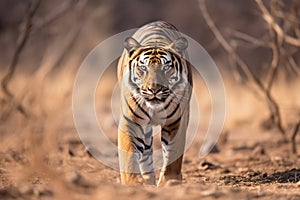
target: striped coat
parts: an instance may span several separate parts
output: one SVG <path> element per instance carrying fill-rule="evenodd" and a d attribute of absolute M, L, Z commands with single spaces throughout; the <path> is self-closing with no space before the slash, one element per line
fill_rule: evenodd
<path fill-rule="evenodd" d="M 122 183 L 127 184 L 137 184 L 142 183 L 155 184 L 155 176 L 152 157 L 153 147 L 152 125 L 157 125 L 161 126 L 161 137 L 164 163 L 162 167 L 158 184 L 160 186 L 170 179 L 174 179 L 181 180 L 181 166 L 184 149 L 186 131 L 189 119 L 189 105 L 192 89 L 192 79 L 191 68 L 187 60 L 187 54 L 186 49 L 188 45 L 188 41 L 179 34 L 174 26 L 166 22 L 158 21 L 147 24 L 136 31 L 134 35 L 126 39 L 124 43 L 125 49 L 119 60 L 118 67 L 118 77 L 121 87 L 121 113 L 118 132 L 119 159 Z"/>

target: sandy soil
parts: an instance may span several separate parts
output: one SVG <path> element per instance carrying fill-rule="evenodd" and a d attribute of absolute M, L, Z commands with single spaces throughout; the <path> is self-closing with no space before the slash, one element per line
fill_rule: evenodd
<path fill-rule="evenodd" d="M 276 132 L 264 133 L 245 127 L 235 131 L 239 138 L 234 137 L 234 133 L 227 133 L 226 139 L 220 147 L 219 152 L 211 154 L 203 159 L 197 158 L 198 146 L 196 141 L 187 152 L 184 159 L 183 172 L 184 179 L 182 184 L 172 181 L 162 188 L 158 188 L 147 186 L 126 187 L 119 184 L 119 173 L 103 165 L 88 154 L 75 132 L 62 140 L 55 154 L 48 154 L 47 159 L 38 157 L 45 163 L 29 162 L 30 155 L 25 150 L 11 149 L 1 153 L 0 167 L 0 199 L 128 199 L 136 198 L 141 199 L 201 199 L 300 199 L 300 180 L 299 157 L 291 155 L 289 145 L 283 142 Z"/>
<path fill-rule="evenodd" d="M 201 137 L 197 137 L 185 154 L 183 168 L 183 182 L 169 181 L 165 187 L 159 188 L 148 186 L 121 186 L 118 172 L 102 164 L 91 156 L 80 140 L 73 123 L 71 109 L 59 112 L 53 111 L 54 115 L 46 117 L 43 121 L 24 122 L 23 116 L 16 114 L 0 126 L 1 135 L 0 164 L 0 199 L 146 199 L 288 199 L 293 200 L 300 199 L 300 164 L 299 155 L 291 154 L 291 144 L 284 141 L 279 132 L 273 129 L 267 130 L 262 129 L 260 125 L 262 117 L 256 118 L 251 118 L 249 112 L 256 113 L 257 109 L 243 109 L 244 117 L 239 114 L 243 110 L 235 109 L 236 114 L 231 110 L 234 103 L 234 95 L 229 95 L 228 109 L 230 113 L 222 134 L 215 151 L 204 158 L 200 159 L 198 155 L 201 144 Z M 104 121 L 111 134 L 109 138 L 115 143 L 117 127 L 109 113 L 109 107 L 100 107 L 98 111 L 108 117 Z M 204 129 L 200 128 L 199 135 L 203 134 Z M 260 104 L 253 103 L 254 107 L 258 108 Z M 249 101 L 244 100 L 244 104 L 249 105 Z"/>

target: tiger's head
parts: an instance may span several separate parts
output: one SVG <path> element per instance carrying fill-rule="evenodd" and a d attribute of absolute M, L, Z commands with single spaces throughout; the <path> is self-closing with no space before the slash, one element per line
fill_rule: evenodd
<path fill-rule="evenodd" d="M 164 103 L 167 98 L 176 90 L 176 87 L 183 88 L 183 85 L 187 84 L 187 72 L 183 65 L 184 59 L 182 59 L 182 55 L 188 45 L 188 43 L 186 39 L 182 37 L 163 47 L 148 47 L 143 46 L 133 38 L 130 37 L 126 39 L 124 44 L 129 56 L 129 60 L 128 64 L 129 70 L 128 84 L 135 90 L 134 95 L 140 99 L 145 100 L 148 105 L 155 106 Z"/>

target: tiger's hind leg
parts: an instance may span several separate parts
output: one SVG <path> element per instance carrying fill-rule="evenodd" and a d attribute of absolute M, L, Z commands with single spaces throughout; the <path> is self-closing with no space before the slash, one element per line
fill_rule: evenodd
<path fill-rule="evenodd" d="M 185 147 L 186 133 L 188 122 L 188 111 L 185 111 L 180 120 L 175 124 L 165 125 L 162 129 L 161 137 L 163 153 L 163 160 L 164 160 L 159 179 L 157 187 L 162 187 L 167 181 L 173 179 L 177 180 L 182 181 L 182 172 L 181 174 L 182 161 Z"/>

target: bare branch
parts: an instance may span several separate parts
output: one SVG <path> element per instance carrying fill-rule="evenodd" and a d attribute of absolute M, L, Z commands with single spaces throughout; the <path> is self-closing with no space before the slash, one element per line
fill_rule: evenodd
<path fill-rule="evenodd" d="M 77 13 L 77 19 L 76 19 L 78 23 L 75 25 L 73 29 L 68 32 L 64 39 L 59 44 L 55 45 L 54 44 L 49 52 L 55 56 L 49 55 L 44 56 L 44 60 L 43 60 L 40 68 L 36 71 L 34 75 L 37 80 L 43 80 L 49 72 L 57 66 L 62 60 L 68 52 L 68 51 L 74 43 L 74 42 L 78 36 L 80 31 L 81 30 L 83 21 L 82 16 L 82 12 L 87 2 L 87 0 L 80 0 L 75 7 L 75 9 Z"/>
<path fill-rule="evenodd" d="M 300 126 L 300 120 L 298 123 L 297 122 L 293 131 L 291 139 L 292 143 L 292 151 L 295 155 L 297 152 L 296 137 L 296 136 L 299 130 Z"/>
<path fill-rule="evenodd" d="M 17 42 L 17 46 L 14 52 L 12 60 L 9 66 L 9 70 L 2 80 L 1 85 L 2 89 L 7 96 L 11 98 L 13 97 L 13 94 L 9 91 L 8 86 L 8 85 L 12 78 L 15 72 L 20 55 L 25 45 L 28 40 L 32 26 L 32 19 L 34 16 L 40 4 L 40 0 L 35 0 L 37 1 L 28 1 L 31 3 L 29 3 L 27 12 L 24 23 L 24 29 L 20 31 Z"/>
<path fill-rule="evenodd" d="M 272 48 L 272 44 L 258 39 L 245 33 L 239 31 L 233 30 L 231 30 L 232 36 L 236 37 L 236 38 L 247 42 L 258 47 L 261 47 Z"/>
<path fill-rule="evenodd" d="M 270 91 L 275 78 L 276 73 L 279 67 L 280 59 L 280 44 L 278 36 L 274 30 L 270 29 L 270 36 L 272 39 L 273 40 L 272 45 L 272 60 L 269 73 L 267 75 L 266 90 L 269 91 Z"/>
<path fill-rule="evenodd" d="M 45 17 L 42 19 L 37 19 L 33 22 L 34 28 L 33 26 L 32 32 L 33 34 L 40 29 L 47 26 L 55 21 L 60 18 L 67 14 L 67 13 L 73 9 L 70 9 L 74 7 L 76 3 L 79 4 L 83 1 L 72 0 L 68 0 L 70 1 L 64 2 L 55 9 L 53 9 L 53 12 L 49 14 Z"/>
<path fill-rule="evenodd" d="M 288 56 L 288 63 L 292 70 L 298 75 L 300 75 L 300 68 L 299 70 L 298 66 L 296 62 L 292 56 Z"/>
<path fill-rule="evenodd" d="M 23 105 L 17 101 L 12 93 L 9 89 L 8 86 L 14 75 L 16 70 L 20 55 L 26 44 L 29 38 L 32 26 L 32 20 L 39 6 L 41 1 L 39 0 L 35 0 L 37 1 L 29 1 L 27 12 L 24 23 L 24 28 L 20 31 L 17 42 L 17 45 L 13 54 L 13 57 L 11 62 L 8 68 L 8 71 L 3 78 L 1 82 L 1 87 L 4 93 L 8 98 L 7 102 L 13 105 L 13 107 L 17 108 L 17 110 L 27 118 L 29 116 L 28 112 L 24 109 Z"/>
<path fill-rule="evenodd" d="M 246 63 L 244 62 L 230 45 L 225 39 L 211 18 L 208 12 L 205 4 L 205 0 L 199 0 L 199 6 L 203 16 L 207 24 L 221 45 L 227 52 L 230 56 L 231 55 L 236 62 L 241 68 L 244 73 L 248 79 L 249 80 L 256 83 L 259 87 L 259 88 L 263 89 L 264 87 L 260 80 L 256 78 L 250 70 Z"/>
<path fill-rule="evenodd" d="M 64 37 L 49 46 L 44 56 L 39 68 L 34 73 L 31 80 L 29 81 L 19 94 L 19 99 L 24 99 L 28 96 L 40 97 L 41 93 L 41 89 L 43 85 L 43 81 L 49 73 L 61 63 L 67 57 L 71 50 L 73 45 L 76 44 L 76 40 L 78 37 L 84 21 L 84 19 L 82 16 L 84 7 L 88 0 L 81 0 L 81 3 L 78 3 L 75 8 L 76 14 L 76 19 L 77 23 Z M 42 106 L 40 110 L 43 110 Z M 41 106 L 41 103 L 38 105 Z M 66 96 L 69 94 L 65 94 Z"/>
<path fill-rule="evenodd" d="M 298 39 L 300 39 L 300 30 L 299 28 L 300 22 L 299 20 L 300 16 L 298 16 L 299 10 L 299 0 L 292 0 L 291 10 L 292 20 L 293 24 L 294 32 Z"/>
<path fill-rule="evenodd" d="M 35 76 L 37 80 L 43 80 L 48 73 L 58 65 L 68 52 L 68 51 L 73 44 L 77 37 L 81 28 L 81 24 L 77 24 L 74 29 L 70 30 L 68 34 L 64 37 L 63 41 L 58 45 L 54 45 L 50 50 L 50 54 L 55 54 L 52 56 L 53 55 L 48 55 L 44 56 L 44 60 L 43 60 L 40 68 L 35 72 Z"/>
<path fill-rule="evenodd" d="M 81 12 L 83 8 L 86 4 L 88 0 L 81 0 L 77 1 L 75 0 L 71 0 L 56 10 L 43 20 L 38 22 L 34 22 L 33 19 L 41 1 L 39 0 L 30 1 L 24 23 L 24 29 L 22 29 L 19 35 L 16 49 L 15 50 L 12 61 L 9 67 L 9 71 L 7 73 L 4 77 L 1 83 L 2 89 L 4 93 L 8 98 L 6 102 L 8 105 L 4 111 L 1 116 L 2 119 L 5 119 L 13 109 L 17 109 L 21 113 L 27 118 L 30 116 L 33 117 L 33 115 L 27 112 L 19 99 L 23 99 L 26 95 L 26 93 L 22 93 L 21 98 L 16 98 L 8 88 L 9 83 L 13 77 L 19 60 L 19 57 L 30 35 L 31 34 L 44 26 L 48 25 L 64 15 L 76 4 L 75 8 L 81 16 Z M 81 22 L 75 26 L 76 28 L 69 33 L 64 41 L 62 45 L 60 45 L 61 49 L 60 51 L 56 51 L 58 52 L 53 60 L 51 60 L 50 65 L 46 65 L 46 67 L 42 67 L 37 71 L 36 76 L 41 79 L 62 60 L 68 49 L 73 43 L 79 32 L 81 27 Z M 79 21 L 81 21 L 81 17 L 78 17 Z"/>
<path fill-rule="evenodd" d="M 259 79 L 250 71 L 250 67 L 245 63 L 230 45 L 223 36 L 213 21 L 208 12 L 205 4 L 205 0 L 198 0 L 200 9 L 203 16 L 207 24 L 221 45 L 240 67 L 245 74 L 249 81 L 255 85 L 257 90 L 263 93 L 269 108 L 270 114 L 270 118 L 284 137 L 285 131 L 282 125 L 280 112 L 279 107 L 277 103 L 271 94 L 270 90 L 274 77 L 277 68 L 279 63 L 279 55 L 274 55 L 272 64 L 274 69 L 271 75 L 272 79 L 269 81 L 268 88 L 264 86 L 260 79 Z M 283 34 L 279 35 L 276 30 L 276 48 L 274 45 L 274 51 L 272 52 L 278 51 L 279 45 L 282 39 L 281 39 Z"/>
<path fill-rule="evenodd" d="M 284 40 L 287 44 L 291 44 L 289 45 L 300 47 L 300 39 L 298 38 L 293 37 L 289 35 L 285 34 L 281 27 L 276 22 L 273 17 L 267 9 L 262 1 L 263 0 L 255 0 L 263 15 L 263 19 L 267 22 L 267 24 L 271 25 L 274 30 L 277 34 L 280 42 L 281 44 Z"/>

